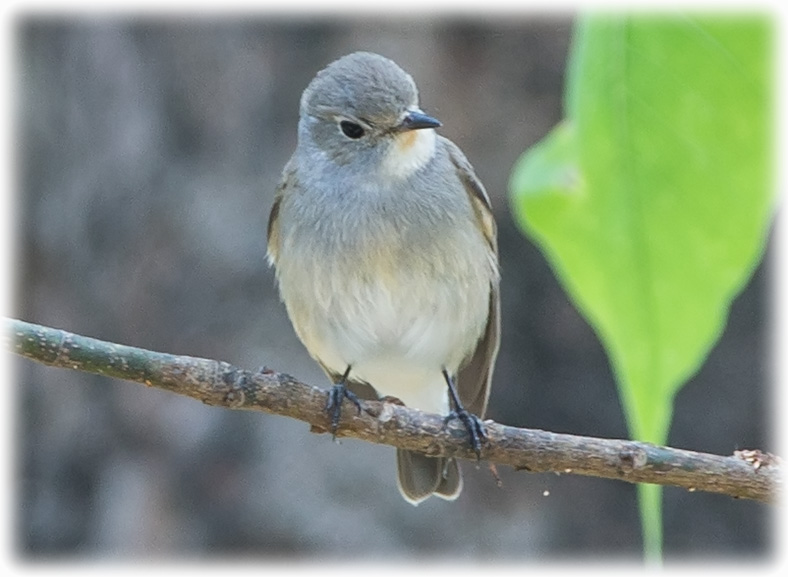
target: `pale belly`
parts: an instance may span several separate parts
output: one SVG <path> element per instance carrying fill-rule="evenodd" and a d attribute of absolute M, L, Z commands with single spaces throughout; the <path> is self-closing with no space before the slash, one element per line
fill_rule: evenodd
<path fill-rule="evenodd" d="M 333 283 L 300 282 L 299 288 L 287 291 L 286 304 L 297 333 L 313 357 L 334 373 L 343 374 L 350 365 L 352 378 L 367 382 L 374 387 L 380 396 L 394 396 L 409 406 L 427 411 L 445 414 L 449 411 L 447 387 L 442 373 L 444 369 L 454 375 L 462 361 L 472 353 L 486 325 L 490 283 L 481 266 L 476 273 L 435 277 L 423 274 L 378 275 L 366 281 L 351 272 L 333 276 Z"/>

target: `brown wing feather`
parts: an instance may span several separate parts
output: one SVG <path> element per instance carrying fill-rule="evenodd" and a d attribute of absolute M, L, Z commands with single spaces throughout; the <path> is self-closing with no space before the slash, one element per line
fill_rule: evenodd
<path fill-rule="evenodd" d="M 497 260 L 497 250 L 496 227 L 489 198 L 483 185 L 476 175 L 472 166 L 460 149 L 450 140 L 440 137 L 447 149 L 451 160 L 457 170 L 458 175 L 471 201 L 474 210 L 479 221 L 480 227 Z"/>
<path fill-rule="evenodd" d="M 460 369 L 457 379 L 458 394 L 466 409 L 481 418 L 484 417 L 489 396 L 494 363 L 498 351 L 500 331 L 500 320 L 499 289 L 495 285 L 491 290 L 490 301 L 490 311 L 487 326 L 474 352 L 467 363 Z"/>
<path fill-rule="evenodd" d="M 295 186 L 295 172 L 292 158 L 285 167 L 280 181 L 276 189 L 274 202 L 270 211 L 267 229 L 267 255 L 270 263 L 275 264 L 278 258 L 279 246 L 279 232 L 278 219 L 281 202 L 288 190 Z"/>
<path fill-rule="evenodd" d="M 483 418 L 489 396 L 494 362 L 497 355 L 500 336 L 500 304 L 498 278 L 491 281 L 488 322 L 475 350 L 460 370 L 457 379 L 458 394 L 466 409 Z M 490 247 L 490 256 L 497 268 L 497 248 L 496 227 L 489 198 L 482 184 L 476 175 L 471 165 L 459 148 L 447 139 L 442 139 L 449 151 L 449 155 L 468 194 L 482 230 Z"/>

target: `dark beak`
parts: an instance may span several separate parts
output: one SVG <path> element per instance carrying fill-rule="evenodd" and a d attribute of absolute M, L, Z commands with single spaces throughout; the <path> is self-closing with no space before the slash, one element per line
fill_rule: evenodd
<path fill-rule="evenodd" d="M 403 120 L 400 126 L 401 130 L 405 131 L 429 128 L 436 128 L 442 126 L 441 122 L 434 118 L 425 114 L 420 111 L 410 111 Z"/>

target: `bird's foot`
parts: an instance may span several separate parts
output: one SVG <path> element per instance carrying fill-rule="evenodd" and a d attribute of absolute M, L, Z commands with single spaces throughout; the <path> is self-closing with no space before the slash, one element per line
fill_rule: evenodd
<path fill-rule="evenodd" d="M 331 416 L 331 429 L 332 437 L 336 440 L 336 432 L 341 417 L 342 403 L 345 398 L 351 401 L 356 407 L 360 415 L 362 408 L 359 399 L 353 392 L 348 389 L 344 380 L 332 386 L 328 394 L 328 399 L 324 410 Z"/>
<path fill-rule="evenodd" d="M 469 441 L 472 448 L 476 454 L 478 460 L 480 460 L 482 443 L 488 439 L 482 420 L 474 414 L 469 412 L 463 408 L 451 411 L 444 419 L 444 425 L 454 419 L 459 419 L 463 424 L 469 436 Z"/>

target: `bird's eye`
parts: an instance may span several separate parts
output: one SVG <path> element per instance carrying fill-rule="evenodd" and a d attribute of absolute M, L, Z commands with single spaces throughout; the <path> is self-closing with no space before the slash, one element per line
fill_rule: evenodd
<path fill-rule="evenodd" d="M 344 120 L 340 122 L 340 128 L 343 134 L 349 138 L 354 139 L 358 139 L 362 137 L 365 133 L 364 129 L 358 124 L 354 122 Z"/>

